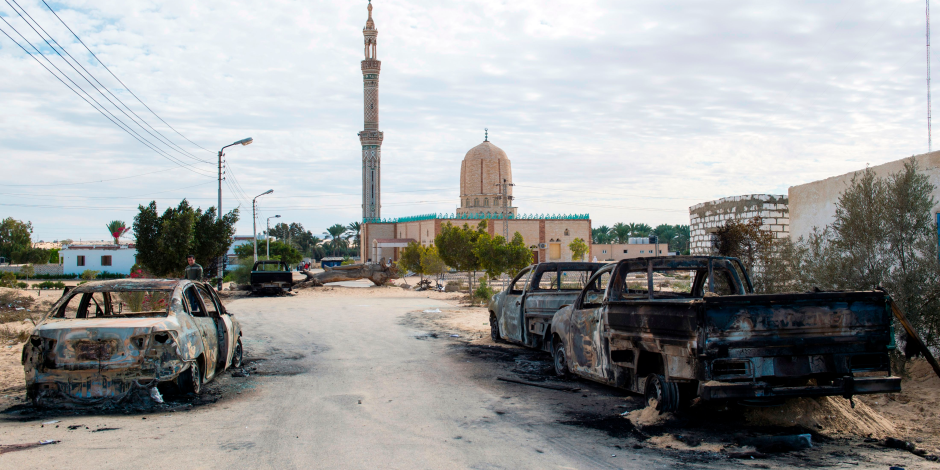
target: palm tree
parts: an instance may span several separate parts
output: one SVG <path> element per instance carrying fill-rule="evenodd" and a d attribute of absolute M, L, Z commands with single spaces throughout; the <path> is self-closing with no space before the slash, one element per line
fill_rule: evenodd
<path fill-rule="evenodd" d="M 112 220 L 107 226 L 110 233 L 114 240 L 114 244 L 117 245 L 119 244 L 119 238 L 126 233 L 132 229 L 126 227 L 126 225 L 123 221 L 117 220 Z"/>
<path fill-rule="evenodd" d="M 611 230 L 611 235 L 616 238 L 617 243 L 623 244 L 628 243 L 631 232 L 630 226 L 619 222 L 613 226 Z"/>
<path fill-rule="evenodd" d="M 324 234 L 331 238 L 330 239 L 331 250 L 333 256 L 337 256 L 336 255 L 337 248 L 341 245 L 343 241 L 341 237 L 348 230 L 345 226 L 341 224 L 335 224 L 328 228 Z"/>
<path fill-rule="evenodd" d="M 652 227 L 646 224 L 641 223 L 639 224 L 635 224 L 634 230 L 633 232 L 633 236 L 640 237 L 648 237 L 652 231 Z"/>
<path fill-rule="evenodd" d="M 605 244 L 610 243 L 611 237 L 611 230 L 607 225 L 603 225 L 592 230 L 593 243 L 598 244 Z"/>
<path fill-rule="evenodd" d="M 361 222 L 353 222 L 345 226 L 350 233 L 350 237 L 355 239 L 355 245 L 358 249 L 360 247 L 361 233 Z"/>

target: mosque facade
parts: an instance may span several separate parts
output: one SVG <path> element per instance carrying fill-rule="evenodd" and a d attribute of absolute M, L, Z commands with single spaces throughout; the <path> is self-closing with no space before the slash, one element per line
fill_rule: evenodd
<path fill-rule="evenodd" d="M 567 245 L 579 237 L 591 246 L 591 221 L 588 214 L 563 215 L 536 214 L 520 214 L 514 203 L 511 164 L 508 154 L 489 140 L 487 131 L 483 142 L 467 151 L 460 165 L 460 199 L 453 213 L 429 214 L 396 218 L 382 218 L 380 199 L 381 178 L 380 167 L 383 133 L 379 131 L 378 108 L 378 87 L 380 63 L 376 58 L 376 31 L 372 15 L 371 2 L 368 7 L 369 16 L 363 32 L 365 39 L 365 58 L 362 62 L 364 86 L 364 129 L 359 136 L 362 147 L 363 175 L 363 221 L 361 231 L 360 257 L 363 262 L 377 262 L 384 260 L 399 260 L 401 249 L 413 241 L 426 246 L 433 244 L 435 238 L 446 224 L 475 227 L 483 220 L 487 220 L 487 231 L 492 236 L 501 235 L 510 240 L 517 231 L 533 253 L 533 262 L 560 261 L 572 261 L 572 254 Z"/>

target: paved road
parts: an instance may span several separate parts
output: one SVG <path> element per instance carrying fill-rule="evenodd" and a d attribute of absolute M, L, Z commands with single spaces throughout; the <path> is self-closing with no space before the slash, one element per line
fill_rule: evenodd
<path fill-rule="evenodd" d="M 142 465 L 157 468 L 543 468 L 672 467 L 654 453 L 613 455 L 601 432 L 556 424 L 552 411 L 525 402 L 526 386 L 512 395 L 473 377 L 482 365 L 453 352 L 451 341 L 415 339 L 422 332 L 403 324 L 402 317 L 409 311 L 448 306 L 444 301 L 416 298 L 284 298 L 239 299 L 228 306 L 244 323 L 248 355 L 268 359 L 255 363 L 264 376 L 241 379 L 226 377 L 220 381 L 232 397 L 187 411 L 122 415 L 57 415 L 24 422 L 0 419 L 0 444 L 60 439 L 59 444 L 0 455 L 1 468 L 49 468 L 49 464 L 67 464 L 71 468 L 116 468 Z M 84 424 L 88 429 L 67 430 L 73 424 Z M 118 428 L 94 433 L 97 428 Z M 60 422 L 42 426 L 48 419 Z"/>

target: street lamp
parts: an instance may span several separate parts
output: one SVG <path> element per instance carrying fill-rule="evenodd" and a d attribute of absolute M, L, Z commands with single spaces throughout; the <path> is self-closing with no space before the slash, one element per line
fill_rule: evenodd
<path fill-rule="evenodd" d="M 267 251 L 266 256 L 269 260 L 270 258 L 270 219 L 273 218 L 279 218 L 282 216 L 278 215 L 267 217 L 266 243 L 266 247 Z"/>
<path fill-rule="evenodd" d="M 222 189 L 221 185 L 222 177 L 222 158 L 224 149 L 236 145 L 250 145 L 254 140 L 250 137 L 233 143 L 229 145 L 222 147 L 218 153 L 218 216 L 217 220 L 221 221 L 222 217 Z M 218 269 L 219 287 L 221 290 L 222 283 L 224 262 L 223 262 L 225 254 L 218 264 Z"/>
<path fill-rule="evenodd" d="M 274 189 L 270 189 L 255 197 L 252 202 L 253 216 L 253 252 L 254 262 L 257 262 L 257 241 L 256 218 L 256 200 L 260 197 L 272 193 Z"/>

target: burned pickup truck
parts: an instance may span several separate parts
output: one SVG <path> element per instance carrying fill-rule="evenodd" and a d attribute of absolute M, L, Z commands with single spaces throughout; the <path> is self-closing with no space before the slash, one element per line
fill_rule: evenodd
<path fill-rule="evenodd" d="M 253 265 L 249 280 L 251 293 L 256 294 L 260 293 L 275 294 L 291 291 L 293 286 L 293 275 L 286 263 L 278 260 L 268 260 L 266 261 L 258 261 Z"/>
<path fill-rule="evenodd" d="M 706 400 L 734 398 L 766 401 L 785 397 L 871 394 L 900 392 L 900 379 L 891 375 L 888 353 L 893 344 L 891 298 L 884 292 L 822 292 L 755 295 L 748 274 L 738 259 L 720 257 L 681 256 L 629 259 L 599 269 L 572 303 L 555 314 L 552 323 L 552 348 L 556 373 L 571 374 L 645 394 L 662 411 L 670 411 L 696 397 Z"/>
<path fill-rule="evenodd" d="M 181 280 L 125 279 L 85 283 L 65 293 L 37 325 L 23 349 L 21 362 L 24 366 L 28 399 L 36 405 L 52 402 L 91 404 L 122 401 L 136 391 L 159 396 L 158 386 L 170 385 L 170 390 L 199 394 L 203 384 L 227 368 L 241 366 L 243 354 L 240 323 L 225 310 L 214 290 L 206 284 Z"/>
<path fill-rule="evenodd" d="M 587 282 L 596 271 L 606 264 L 600 263 L 576 262 L 548 262 L 529 266 L 518 273 L 506 289 L 493 296 L 488 305 L 492 338 L 494 341 L 505 340 L 525 345 L 534 348 L 550 351 L 551 322 L 554 315 L 562 306 L 571 304 L 576 299 Z"/>

